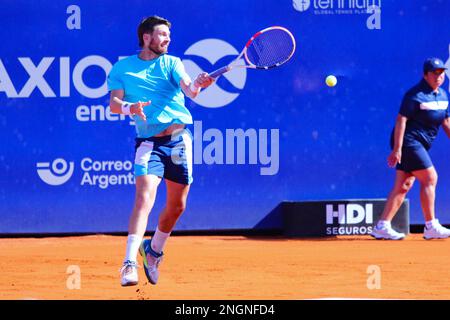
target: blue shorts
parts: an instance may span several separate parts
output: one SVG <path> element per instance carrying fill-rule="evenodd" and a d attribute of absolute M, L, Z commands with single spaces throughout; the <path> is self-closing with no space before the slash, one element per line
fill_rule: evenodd
<path fill-rule="evenodd" d="M 173 181 L 174 182 L 187 185 L 193 183 L 192 170 L 192 135 L 189 130 L 185 129 L 176 134 L 160 137 L 140 138 L 136 138 L 134 172 L 135 176 L 149 175 L 150 174 Z"/>
<path fill-rule="evenodd" d="M 402 154 L 401 163 L 397 164 L 396 169 L 401 170 L 406 172 L 410 172 L 423 169 L 426 169 L 433 166 L 433 164 L 427 150 L 421 145 L 417 145 L 419 146 L 405 147 L 402 148 Z"/>

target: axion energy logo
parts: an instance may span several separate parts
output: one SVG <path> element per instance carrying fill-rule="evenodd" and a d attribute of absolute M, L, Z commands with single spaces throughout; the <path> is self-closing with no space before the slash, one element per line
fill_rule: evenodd
<path fill-rule="evenodd" d="M 211 72 L 229 63 L 232 59 L 222 59 L 238 56 L 239 52 L 230 44 L 220 39 L 204 39 L 193 44 L 184 53 L 186 57 L 183 61 L 187 72 L 192 78 L 202 72 Z M 194 101 L 201 106 L 209 108 L 216 108 L 223 107 L 231 103 L 239 96 L 239 92 L 230 92 L 233 91 L 239 91 L 244 88 L 246 80 L 246 68 L 237 68 L 229 72 L 220 77 L 225 79 L 222 84 L 226 81 L 227 89 L 222 86 L 219 81 L 202 91 Z M 202 64 L 203 68 L 200 66 L 200 62 L 206 62 Z M 241 58 L 240 63 L 245 64 Z"/>
<path fill-rule="evenodd" d="M 55 186 L 61 185 L 67 182 L 71 177 L 74 171 L 74 163 L 72 162 L 67 163 L 67 161 L 61 158 L 56 158 L 52 163 L 46 162 L 38 162 L 36 166 L 37 168 L 37 172 L 42 181 L 50 185 Z"/>
<path fill-rule="evenodd" d="M 87 98 L 98 98 L 107 94 L 106 75 L 110 72 L 112 65 L 107 59 L 101 56 L 92 55 L 83 58 L 74 64 L 70 57 L 43 57 L 38 61 L 34 61 L 29 57 L 21 57 L 17 58 L 21 65 L 28 75 L 28 79 L 22 87 L 17 87 L 17 81 L 12 81 L 10 75 L 14 75 L 14 73 L 9 73 L 6 67 L 0 58 L 0 92 L 4 92 L 8 98 L 29 98 L 35 90 L 39 91 L 45 98 L 64 97 L 69 97 L 72 95 L 71 90 L 71 82 L 78 93 Z M 92 67 L 100 68 L 104 73 L 104 78 L 100 86 L 93 88 L 87 85 L 83 76 L 86 70 Z M 55 68 L 59 69 L 59 84 L 50 82 L 46 76 L 50 68 Z"/>

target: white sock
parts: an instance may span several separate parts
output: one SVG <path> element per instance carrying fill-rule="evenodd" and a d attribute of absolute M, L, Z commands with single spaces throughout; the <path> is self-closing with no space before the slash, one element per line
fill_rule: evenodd
<path fill-rule="evenodd" d="M 135 234 L 129 234 L 128 236 L 125 260 L 123 261 L 127 261 L 127 260 L 136 262 L 137 260 L 137 256 L 140 245 L 142 241 L 142 237 L 139 236 Z"/>
<path fill-rule="evenodd" d="M 437 219 L 433 219 L 425 222 L 427 229 L 429 229 L 435 225 L 438 224 L 438 220 Z"/>
<path fill-rule="evenodd" d="M 391 222 L 387 220 L 379 220 L 377 224 L 377 228 L 381 229 L 386 228 L 391 228 Z"/>
<path fill-rule="evenodd" d="M 168 238 L 169 238 L 170 234 L 170 231 L 169 233 L 165 233 L 159 230 L 158 226 L 152 238 L 151 242 L 151 246 L 152 248 L 155 252 L 160 253 L 162 252 Z"/>

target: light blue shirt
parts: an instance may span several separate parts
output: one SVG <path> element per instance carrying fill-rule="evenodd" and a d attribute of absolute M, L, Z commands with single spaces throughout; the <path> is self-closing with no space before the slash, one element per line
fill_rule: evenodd
<path fill-rule="evenodd" d="M 189 78 L 180 59 L 176 57 L 164 54 L 153 60 L 142 60 L 136 55 L 130 56 L 115 63 L 111 71 L 108 76 L 107 82 L 109 91 L 121 89 L 125 91 L 123 100 L 133 103 L 140 101 L 145 102 L 150 100 L 151 104 L 143 109 L 148 120 L 144 121 L 138 116 L 132 116 L 136 124 L 136 133 L 139 138 L 147 138 L 155 135 L 162 131 L 174 123 L 183 124 L 193 124 L 192 116 L 189 111 L 185 106 L 184 95 L 179 84 L 182 78 Z"/>

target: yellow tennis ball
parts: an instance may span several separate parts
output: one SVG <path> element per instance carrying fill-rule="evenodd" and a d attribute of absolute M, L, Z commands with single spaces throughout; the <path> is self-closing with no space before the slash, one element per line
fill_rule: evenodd
<path fill-rule="evenodd" d="M 334 75 L 330 75 L 328 76 L 327 76 L 325 81 L 328 86 L 330 87 L 334 87 L 337 83 L 337 79 Z"/>

